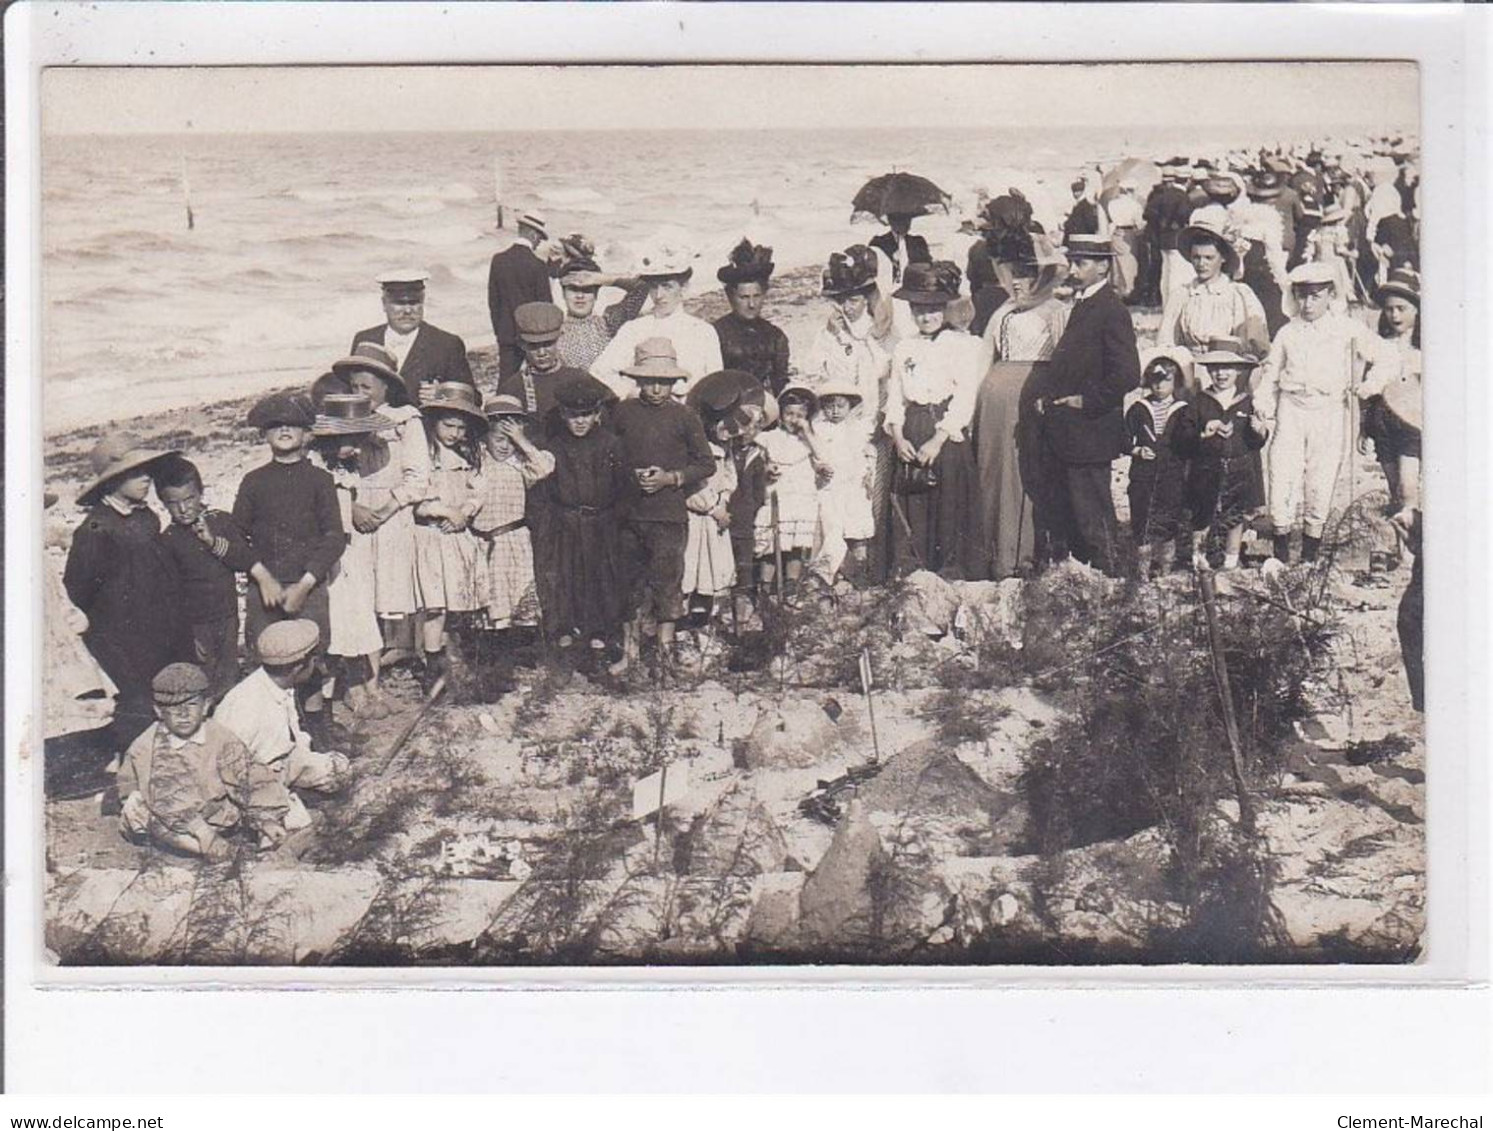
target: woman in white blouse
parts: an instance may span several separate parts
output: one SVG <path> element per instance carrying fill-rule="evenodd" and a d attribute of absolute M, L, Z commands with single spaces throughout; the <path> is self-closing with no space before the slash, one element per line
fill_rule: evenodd
<path fill-rule="evenodd" d="M 1023 485 L 1023 468 L 1035 458 L 1034 443 L 1019 433 L 1020 407 L 1037 385 L 1067 322 L 1067 307 L 1052 295 L 1053 289 L 1066 272 L 1064 258 L 1030 247 L 1029 256 L 997 263 L 996 270 L 1011 298 L 995 312 L 985 330 L 985 342 L 994 359 L 979 388 L 975 411 L 975 424 L 977 577 L 999 579 L 1032 569 L 1034 562 L 1034 535 L 1031 500 Z"/>
<path fill-rule="evenodd" d="M 971 525 L 975 464 L 969 434 L 986 349 L 980 339 L 946 325 L 946 306 L 958 297 L 961 272 L 955 264 L 945 261 L 928 264 L 910 264 L 894 297 L 908 302 L 919 334 L 899 341 L 892 355 L 883 427 L 892 440 L 895 458 L 891 491 L 890 559 L 898 569 L 924 568 L 953 577 L 971 577 L 976 567 Z"/>
<path fill-rule="evenodd" d="M 1196 354 L 1207 350 L 1214 339 L 1233 338 L 1248 342 L 1257 356 L 1262 356 L 1271 346 L 1264 309 L 1251 287 L 1232 278 L 1240 270 L 1240 259 L 1225 209 L 1220 205 L 1209 205 L 1194 212 L 1190 223 L 1177 237 L 1178 250 L 1189 259 L 1197 277 L 1164 297 L 1164 309 L 1156 340 L 1158 346 L 1183 346 Z"/>

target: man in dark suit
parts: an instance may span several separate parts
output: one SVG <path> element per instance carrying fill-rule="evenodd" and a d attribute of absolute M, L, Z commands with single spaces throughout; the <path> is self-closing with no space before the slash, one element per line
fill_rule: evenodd
<path fill-rule="evenodd" d="M 1080 177 L 1071 184 L 1070 188 L 1074 200 L 1074 204 L 1063 225 L 1063 233 L 1065 238 L 1078 234 L 1093 234 L 1099 232 L 1099 223 L 1097 205 L 1086 197 L 1088 186 L 1086 178 Z"/>
<path fill-rule="evenodd" d="M 911 263 L 929 263 L 933 261 L 930 249 L 925 238 L 910 233 L 910 227 L 914 217 L 911 213 L 892 213 L 887 216 L 889 230 L 870 240 L 870 246 L 882 251 L 892 263 L 894 283 L 900 281 L 902 271 Z"/>
<path fill-rule="evenodd" d="M 385 348 L 399 361 L 398 371 L 405 383 L 412 404 L 420 404 L 422 387 L 442 381 L 461 381 L 472 385 L 473 379 L 464 341 L 456 335 L 424 322 L 424 298 L 427 273 L 409 269 L 387 273 L 377 278 L 383 290 L 382 301 L 387 320 L 385 324 L 359 331 L 354 337 L 350 353 L 361 343 L 372 342 Z"/>
<path fill-rule="evenodd" d="M 534 212 L 524 212 L 518 218 L 518 240 L 492 258 L 488 286 L 488 304 L 495 337 L 499 351 L 499 378 L 505 378 L 517 373 L 523 362 L 524 355 L 514 316 L 518 307 L 528 302 L 552 302 L 549 269 L 536 250 L 548 238 L 544 219 Z"/>
<path fill-rule="evenodd" d="M 1044 480 L 1033 500 L 1039 509 L 1037 522 L 1050 530 L 1058 548 L 1114 576 L 1122 570 L 1124 556 L 1111 490 L 1111 463 L 1125 450 L 1126 438 L 1122 412 L 1124 396 L 1139 384 L 1140 368 L 1134 329 L 1129 312 L 1108 281 L 1115 252 L 1109 239 L 1095 235 L 1074 235 L 1067 242 L 1071 282 L 1076 289 L 1076 301 L 1033 406 L 1041 418 L 1040 441 L 1044 454 Z"/>

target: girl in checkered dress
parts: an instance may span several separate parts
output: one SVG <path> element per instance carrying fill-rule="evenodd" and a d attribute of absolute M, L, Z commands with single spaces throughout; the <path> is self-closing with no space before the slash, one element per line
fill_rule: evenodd
<path fill-rule="evenodd" d="M 554 471 L 555 456 L 534 446 L 524 432 L 526 416 L 518 398 L 500 394 L 485 405 L 489 425 L 478 483 L 481 505 L 470 526 L 479 541 L 478 599 L 484 613 L 486 627 L 493 630 L 538 626 L 540 614 L 531 537 L 526 517 L 526 502 L 528 489 Z"/>

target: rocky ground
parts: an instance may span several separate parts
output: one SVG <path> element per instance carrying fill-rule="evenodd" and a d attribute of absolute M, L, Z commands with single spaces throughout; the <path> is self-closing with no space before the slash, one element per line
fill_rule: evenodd
<path fill-rule="evenodd" d="M 424 717 L 407 746 L 391 753 L 389 735 L 417 710 L 418 690 L 395 683 L 404 714 L 350 740 L 358 778 L 342 797 L 321 803 L 313 829 L 275 855 L 207 866 L 123 843 L 96 796 L 49 803 L 49 945 L 63 962 L 475 963 L 1004 962 L 1076 963 L 1210 958 L 1167 948 L 1189 916 L 1168 879 L 1172 850 L 1160 828 L 1049 854 L 1035 849 L 1022 777 L 1026 755 L 1069 709 L 1068 693 L 1031 680 L 989 688 L 951 675 L 978 665 L 984 635 L 1022 641 L 1023 582 L 953 584 L 919 573 L 893 599 L 873 596 L 809 615 L 788 636 L 788 662 L 731 672 L 744 648 L 707 648 L 698 680 L 664 690 L 645 677 L 626 684 L 556 665 L 518 671 L 515 689 L 482 703 L 463 684 Z M 1261 843 L 1274 868 L 1270 939 L 1252 961 L 1406 961 L 1416 954 L 1424 921 L 1424 765 L 1421 729 L 1412 725 L 1396 654 L 1382 646 L 1394 618 L 1395 587 L 1332 580 L 1341 618 L 1320 692 L 1323 710 L 1299 725 L 1285 773 L 1253 784 Z M 851 637 L 875 655 L 877 689 L 870 704 L 844 672 L 855 651 L 835 648 L 835 635 Z M 663 821 L 634 813 L 655 808 L 652 790 L 635 797 L 634 783 L 666 764 L 671 781 Z M 1109 585 L 1081 567 L 1067 566 L 1074 586 Z M 1181 575 L 1160 588 L 1186 602 L 1191 584 Z M 1235 801 L 1219 798 L 1217 820 L 1237 818 Z M 1246 599 L 1247 578 L 1223 603 Z"/>
<path fill-rule="evenodd" d="M 1034 752 L 1083 702 L 1087 666 L 1110 645 L 1080 613 L 1060 633 L 1084 644 L 1083 658 L 1039 673 L 1010 660 L 1048 647 L 1026 615 L 1036 586 L 1110 600 L 1116 585 L 1072 564 L 1039 582 L 950 583 L 919 573 L 897 589 L 843 597 L 835 608 L 783 613 L 737 642 L 722 630 L 695 638 L 690 675 L 665 688 L 645 672 L 626 683 L 552 657 L 498 681 L 459 675 L 446 697 L 422 715 L 414 679 L 397 674 L 388 684 L 399 713 L 365 732 L 339 711 L 357 776 L 342 795 L 317 804 L 315 826 L 275 853 L 207 865 L 123 842 L 108 808 L 102 764 L 85 733 L 107 718 L 107 700 L 72 698 L 67 670 L 48 674 L 47 946 L 61 963 L 548 964 L 811 962 L 1046 963 L 1221 961 L 1218 953 L 1179 943 L 1196 911 L 1177 892 L 1175 840 L 1160 826 L 1076 847 L 1040 850 L 1025 776 Z M 1394 611 L 1409 571 L 1368 573 L 1361 537 L 1312 581 L 1332 630 L 1305 691 L 1310 706 L 1271 774 L 1252 778 L 1261 856 L 1269 863 L 1269 905 L 1245 961 L 1410 961 L 1418 952 L 1425 919 L 1424 739 L 1400 670 Z M 131 422 L 153 445 L 182 447 L 202 468 L 212 502 L 227 507 L 240 475 L 264 456 L 237 400 Z M 45 483 L 64 497 L 45 520 L 46 568 L 58 571 L 77 512 L 71 505 L 99 427 L 48 437 Z M 809 273 L 776 285 L 769 313 L 803 349 L 821 317 Z M 1255 570 L 1219 582 L 1225 636 L 1238 614 L 1276 592 Z M 1191 616 L 1199 600 L 1190 576 L 1178 573 L 1125 598 Z M 1238 822 L 1238 803 L 1222 792 L 1205 818 L 1225 829 Z M 667 765 L 666 805 L 659 821 L 654 792 L 634 785 Z M 874 700 L 862 694 L 856 667 L 863 648 L 873 665 Z M 1224 748 L 1195 752 L 1204 761 L 1228 758 Z M 694 302 L 709 317 L 719 295 Z"/>

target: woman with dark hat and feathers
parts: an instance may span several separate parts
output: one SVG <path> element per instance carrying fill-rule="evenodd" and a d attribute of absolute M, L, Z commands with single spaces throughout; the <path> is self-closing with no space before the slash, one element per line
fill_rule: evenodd
<path fill-rule="evenodd" d="M 723 283 L 731 311 L 713 323 L 720 340 L 723 368 L 750 372 L 776 396 L 789 383 L 789 340 L 782 330 L 761 315 L 773 268 L 772 249 L 743 239 L 731 252 L 729 262 L 718 270 L 717 277 Z"/>

